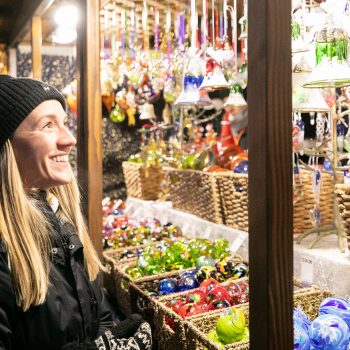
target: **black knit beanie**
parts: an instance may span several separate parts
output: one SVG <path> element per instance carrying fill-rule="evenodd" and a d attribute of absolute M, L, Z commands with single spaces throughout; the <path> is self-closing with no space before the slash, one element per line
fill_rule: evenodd
<path fill-rule="evenodd" d="M 38 105 L 47 100 L 56 100 L 60 102 L 64 110 L 66 111 L 66 104 L 64 96 L 54 87 L 37 80 L 26 78 L 17 78 L 6 75 L 0 75 L 0 149 L 15 131 L 21 123 Z"/>

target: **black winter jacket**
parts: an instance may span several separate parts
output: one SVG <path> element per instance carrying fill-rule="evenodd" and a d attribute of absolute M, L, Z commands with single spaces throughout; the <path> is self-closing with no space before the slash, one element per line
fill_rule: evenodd
<path fill-rule="evenodd" d="M 107 306 L 101 289 L 97 280 L 91 283 L 84 268 L 83 247 L 79 238 L 75 233 L 72 224 L 60 222 L 45 200 L 43 204 L 45 214 L 50 220 L 53 226 L 52 245 L 52 264 L 50 272 L 50 285 L 46 299 L 43 305 L 31 307 L 28 311 L 24 312 L 17 306 L 13 289 L 5 244 L 0 243 L 0 349 L 13 350 L 29 350 L 33 349 L 58 350 L 66 343 L 74 341 L 90 341 L 112 326 L 112 318 Z"/>

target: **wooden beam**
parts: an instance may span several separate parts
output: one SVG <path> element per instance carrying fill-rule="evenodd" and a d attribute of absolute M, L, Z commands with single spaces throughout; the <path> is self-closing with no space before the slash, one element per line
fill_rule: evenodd
<path fill-rule="evenodd" d="M 17 15 L 15 18 L 7 43 L 9 47 L 16 47 L 20 42 L 24 36 L 30 29 L 31 20 L 33 16 L 42 16 L 45 12 L 51 5 L 55 0 L 31 0 L 29 1 L 22 1 L 22 6 L 19 10 Z"/>
<path fill-rule="evenodd" d="M 31 33 L 32 53 L 32 68 L 33 78 L 36 79 L 41 80 L 42 78 L 42 26 L 41 17 L 39 16 L 34 16 L 32 19 Z"/>
<path fill-rule="evenodd" d="M 89 232 L 95 247 L 101 256 L 102 248 L 101 240 L 102 224 L 102 150 L 101 135 L 102 111 L 100 85 L 99 38 L 99 0 L 77 0 L 78 9 L 80 16 L 80 20 L 78 26 L 77 49 L 77 54 L 78 100 L 78 179 L 83 193 L 83 205 L 84 211 L 87 217 Z"/>
<path fill-rule="evenodd" d="M 291 2 L 276 0 L 249 0 L 248 7 L 248 74 L 249 136 L 249 239 L 250 287 L 250 349 L 257 350 L 273 349 L 278 350 L 293 349 L 292 303 L 293 287 L 292 283 L 293 263 L 292 182 L 292 151 L 291 132 L 292 128 L 291 77 L 291 40 L 290 25 Z"/>

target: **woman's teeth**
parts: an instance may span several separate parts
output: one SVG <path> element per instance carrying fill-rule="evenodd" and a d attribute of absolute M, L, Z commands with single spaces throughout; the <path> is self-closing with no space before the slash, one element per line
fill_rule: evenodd
<path fill-rule="evenodd" d="M 50 159 L 56 162 L 68 162 L 68 155 L 62 155 L 64 156 L 59 156 L 53 157 Z"/>

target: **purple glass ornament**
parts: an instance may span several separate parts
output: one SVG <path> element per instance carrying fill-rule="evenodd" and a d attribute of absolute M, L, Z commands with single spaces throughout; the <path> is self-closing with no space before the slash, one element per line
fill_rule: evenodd
<path fill-rule="evenodd" d="M 195 277 L 196 276 L 187 276 L 180 278 L 177 283 L 178 291 L 181 291 L 190 290 L 198 287 L 199 285 Z"/>

